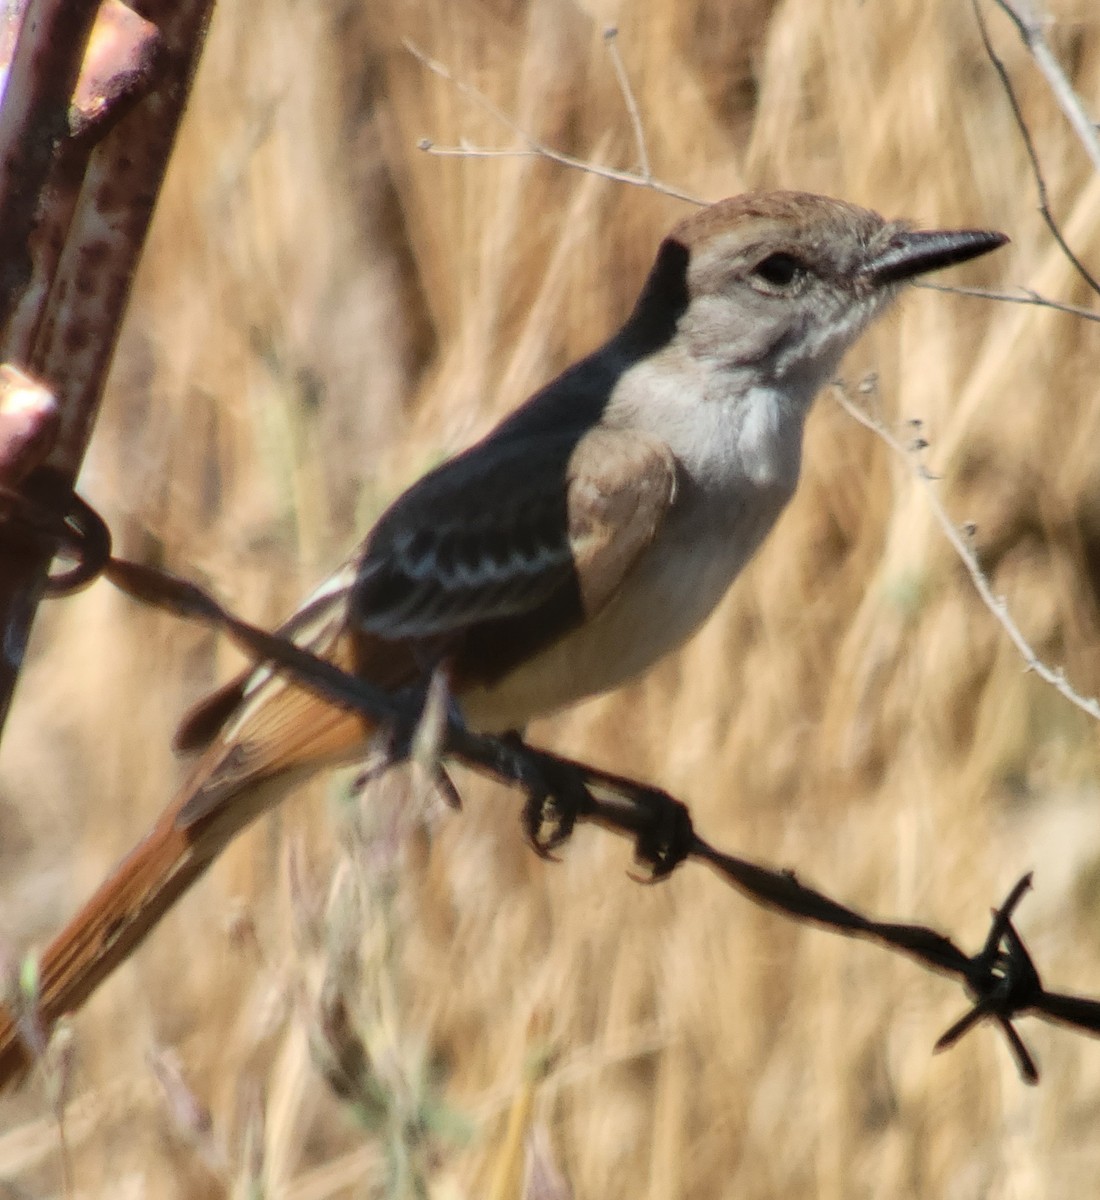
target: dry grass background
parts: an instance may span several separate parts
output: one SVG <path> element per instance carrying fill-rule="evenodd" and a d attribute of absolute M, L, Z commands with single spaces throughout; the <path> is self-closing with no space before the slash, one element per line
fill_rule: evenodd
<path fill-rule="evenodd" d="M 969 283 L 1032 286 L 1071 302 L 1089 299 L 1042 227 L 1019 139 L 966 5 L 954 0 L 632 0 L 394 0 L 316 5 L 270 0 L 219 8 L 130 313 L 82 488 L 115 527 L 123 549 L 195 573 L 250 618 L 274 621 L 352 544 L 386 500 L 609 331 L 629 308 L 660 235 L 685 205 L 531 159 L 444 159 L 423 154 L 416 142 L 509 144 L 507 132 L 401 48 L 409 37 L 544 140 L 581 156 L 632 166 L 631 130 L 600 33 L 616 22 L 658 176 L 712 199 L 758 185 L 820 190 L 927 223 L 1002 227 L 1013 247 L 955 274 Z M 989 1030 L 936 1059 L 929 1048 L 963 1003 L 954 988 L 899 959 L 760 913 L 694 866 L 653 890 L 627 880 L 628 850 L 597 831 L 581 830 L 556 866 L 536 861 L 518 836 L 516 798 L 464 778 L 465 813 L 442 813 L 397 781 L 349 801 L 346 780 L 327 780 L 244 837 L 74 1023 L 76 1057 L 65 1131 L 76 1196 L 486 1197 L 503 1154 L 506 1114 L 542 1059 L 533 1117 L 578 1198 L 1058 1197 L 1095 1194 L 1100 1171 L 1100 1045 L 1029 1022 L 1045 1082 L 1028 1091 Z M 811 421 L 802 489 L 763 553 L 695 644 L 623 695 L 593 703 L 533 731 L 547 744 L 656 781 L 688 800 L 706 837 L 780 865 L 873 912 L 928 921 L 971 943 L 983 935 L 987 908 L 1025 868 L 1038 875 L 1020 920 L 1050 984 L 1100 994 L 1100 807 L 1096 727 L 1026 674 L 946 546 L 908 469 L 825 396 Z M 953 515 L 977 522 L 982 559 L 1029 637 L 1086 692 L 1100 692 L 1100 339 L 1095 326 L 1043 310 L 916 291 L 853 353 L 845 374 L 879 373 L 877 402 L 890 420 L 921 416 Z M 180 773 L 167 748 L 174 718 L 232 659 L 210 636 L 140 610 L 102 585 L 43 611 L 0 759 L 0 935 L 8 955 L 49 934 L 154 817 Z M 1100 186 L 1009 25 L 990 17 L 1041 147 L 1054 205 L 1077 252 L 1100 266 Z M 0 1196 L 61 1193 L 61 1138 L 43 1087 L 0 1101 Z M 1100 112 L 1100 15 L 1093 0 L 1055 0 L 1052 39 L 1081 96 Z M 341 1003 L 375 1065 L 351 1104 L 336 1100 L 311 1061 L 309 1042 L 339 1051 Z"/>

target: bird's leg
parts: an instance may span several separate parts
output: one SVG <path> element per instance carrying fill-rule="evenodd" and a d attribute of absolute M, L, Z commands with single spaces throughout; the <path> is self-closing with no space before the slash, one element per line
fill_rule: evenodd
<path fill-rule="evenodd" d="M 525 834 L 536 852 L 545 857 L 569 838 L 578 819 L 584 819 L 634 835 L 636 861 L 647 870 L 638 882 L 656 882 L 668 876 L 690 854 L 697 843 L 688 808 L 665 791 L 528 745 L 518 732 L 510 732 L 498 740 L 516 753 L 511 765 L 513 776 L 528 793 L 522 819 Z"/>
<path fill-rule="evenodd" d="M 394 721 L 378 731 L 373 741 L 371 759 L 356 778 L 355 788 L 362 788 L 380 777 L 393 767 L 410 760 L 422 767 L 444 803 L 457 810 L 461 808 L 461 798 L 453 781 L 442 764 L 442 749 L 449 722 L 463 725 L 463 718 L 449 687 L 449 671 L 446 663 L 440 663 L 418 683 L 398 694 L 400 699 L 407 700 L 411 715 Z"/>

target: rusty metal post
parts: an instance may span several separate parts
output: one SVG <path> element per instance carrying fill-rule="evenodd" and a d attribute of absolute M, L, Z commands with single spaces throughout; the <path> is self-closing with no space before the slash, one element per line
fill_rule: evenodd
<path fill-rule="evenodd" d="M 20 491 L 28 501 L 63 506 L 78 472 L 92 428 L 136 267 L 182 114 L 214 0 L 144 0 L 128 15 L 117 0 L 102 5 L 96 28 L 113 23 L 98 44 L 90 23 L 98 7 L 87 0 L 28 0 L 0 110 L 0 360 L 24 371 L 58 402 L 49 451 L 20 481 Z M 2 729 L 51 556 L 51 548 L 5 537 L 0 515 L 0 725 Z"/>
<path fill-rule="evenodd" d="M 19 27 L 0 109 L 0 326 L 6 324 L 8 312 L 30 277 L 29 244 L 31 232 L 58 145 L 68 133 L 68 112 L 99 0 L 30 0 L 21 14 L 17 10 L 5 18 Z"/>

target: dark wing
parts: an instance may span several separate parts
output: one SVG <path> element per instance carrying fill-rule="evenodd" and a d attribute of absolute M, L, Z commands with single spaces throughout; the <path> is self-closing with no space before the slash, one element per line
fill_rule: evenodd
<path fill-rule="evenodd" d="M 360 642 L 357 665 L 382 686 L 396 686 L 417 659 L 404 653 L 391 670 L 380 670 L 374 659 L 386 660 L 385 642 L 443 642 L 474 627 L 531 616 L 538 627 L 524 645 L 553 638 L 606 605 L 658 527 L 675 491 L 675 463 L 665 444 L 637 433 L 597 428 L 585 434 L 485 442 L 436 470 L 410 489 L 384 514 L 367 540 L 357 566 L 350 561 L 326 581 L 277 632 L 328 658 L 348 628 L 367 634 L 374 649 L 368 665 Z M 202 748 L 219 735 L 230 736 L 246 715 L 269 704 L 274 692 L 283 690 L 268 664 L 246 670 L 193 707 L 181 722 L 174 744 L 179 751 Z M 308 694 L 292 689 L 271 711 L 308 702 Z"/>
<path fill-rule="evenodd" d="M 417 483 L 383 516 L 366 544 L 352 598 L 352 622 L 364 632 L 387 640 L 447 638 L 477 625 L 533 614 L 554 601 L 572 597 L 575 621 L 594 614 L 612 596 L 642 549 L 650 542 L 675 490 L 675 463 L 666 445 L 639 433 L 596 427 L 582 434 L 503 439 L 480 444 Z"/>

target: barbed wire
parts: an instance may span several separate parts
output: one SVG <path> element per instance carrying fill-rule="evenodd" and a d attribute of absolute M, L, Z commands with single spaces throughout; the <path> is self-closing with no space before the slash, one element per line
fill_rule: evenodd
<path fill-rule="evenodd" d="M 28 504 L 12 510 L 4 527 L 32 539 L 47 539 L 77 563 L 65 576 L 82 586 L 99 574 L 137 601 L 222 632 L 257 663 L 263 663 L 338 706 L 362 713 L 385 730 L 385 768 L 390 769 L 414 757 L 431 774 L 444 799 L 456 804 L 459 794 L 445 768 L 452 759 L 523 793 L 522 827 L 535 852 L 548 859 L 567 841 L 578 823 L 590 823 L 632 840 L 642 882 L 659 883 L 690 859 L 702 863 L 752 902 L 791 919 L 852 938 L 869 941 L 961 983 L 972 1005 L 937 1041 L 935 1050 L 948 1049 L 979 1024 L 990 1022 L 1003 1032 L 1023 1081 L 1037 1084 L 1039 1069 L 1014 1024 L 1027 1014 L 1092 1035 L 1100 1034 L 1100 999 L 1047 991 L 1012 917 L 1033 879 L 1026 874 L 993 913 L 987 937 L 977 953 L 968 956 L 950 937 L 924 925 L 875 919 L 800 881 L 793 871 L 766 866 L 716 848 L 695 830 L 688 807 L 665 790 L 535 747 L 517 735 L 489 736 L 468 730 L 441 693 L 439 676 L 417 689 L 390 694 L 287 639 L 240 619 L 199 585 L 156 567 L 114 557 L 109 529 L 91 507 L 75 495 L 61 512 Z"/>

